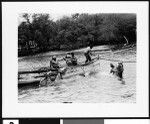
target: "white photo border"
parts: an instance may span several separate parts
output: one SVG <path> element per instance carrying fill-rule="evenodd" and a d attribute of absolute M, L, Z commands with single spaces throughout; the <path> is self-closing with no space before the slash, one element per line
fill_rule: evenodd
<path fill-rule="evenodd" d="M 2 2 L 2 117 L 7 118 L 18 118 L 35 117 L 64 118 L 68 117 L 72 118 L 77 117 L 81 118 L 88 117 L 100 118 L 111 117 L 149 117 L 149 73 L 149 37 L 149 3 L 145 1 L 133 2 L 122 1 L 122 2 L 102 2 L 94 1 L 96 2 L 89 1 L 81 2 L 76 2 Z M 17 58 L 18 48 L 18 14 L 21 13 L 59 13 L 60 11 L 63 13 L 69 12 L 74 13 L 80 12 L 81 13 L 137 13 L 137 72 L 136 99 L 136 103 L 74 103 L 70 104 L 56 103 L 58 104 L 50 103 L 18 103 L 18 82 L 17 78 L 18 68 L 18 56 Z"/>

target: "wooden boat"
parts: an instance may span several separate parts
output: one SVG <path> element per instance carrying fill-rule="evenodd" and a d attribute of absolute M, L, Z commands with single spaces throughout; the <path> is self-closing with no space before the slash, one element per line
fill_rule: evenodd
<path fill-rule="evenodd" d="M 35 83 L 40 83 L 40 81 L 45 79 L 45 75 L 50 71 L 49 67 L 44 67 L 37 70 L 31 71 L 26 71 L 18 72 L 19 77 L 18 80 L 18 85 L 21 85 Z M 79 75 L 83 75 L 83 77 L 85 72 L 84 67 L 90 65 L 98 60 L 99 60 L 99 56 L 95 57 L 97 58 L 93 58 L 91 62 L 85 63 L 79 63 L 78 65 L 74 66 L 69 66 L 66 73 L 65 74 L 64 76 L 63 74 L 63 79 L 67 79 L 73 76 Z"/>

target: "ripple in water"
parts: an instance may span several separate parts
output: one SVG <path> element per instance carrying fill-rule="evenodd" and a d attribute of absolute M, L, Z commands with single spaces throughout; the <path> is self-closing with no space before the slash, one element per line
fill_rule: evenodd
<path fill-rule="evenodd" d="M 85 77 L 82 74 L 70 77 L 66 79 L 60 80 L 58 79 L 53 85 L 45 87 L 35 87 L 19 88 L 18 95 L 18 101 L 21 103 L 136 103 L 136 63 L 124 63 L 124 75 L 123 73 L 124 79 L 121 81 L 116 78 L 118 77 L 113 77 L 115 76 L 109 74 L 110 68 L 110 62 L 106 61 L 100 60 L 100 65 L 90 66 L 84 69 L 86 70 Z M 23 65 L 27 64 L 27 63 L 23 61 Z"/>

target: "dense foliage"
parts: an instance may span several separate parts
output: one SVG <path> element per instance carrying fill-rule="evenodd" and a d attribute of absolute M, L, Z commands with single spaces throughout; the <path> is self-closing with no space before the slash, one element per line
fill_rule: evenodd
<path fill-rule="evenodd" d="M 23 16 L 22 17 L 25 21 L 21 22 L 18 27 L 18 50 L 19 56 L 22 55 L 29 55 L 34 53 L 47 51 L 52 50 L 67 50 L 76 49 L 80 48 L 85 47 L 90 43 L 94 45 L 111 44 L 119 44 L 124 43 L 126 42 L 125 38 L 129 41 L 129 45 L 131 43 L 135 43 L 136 41 L 136 14 L 84 14 L 80 14 L 76 13 L 71 16 L 65 16 L 62 18 L 56 21 L 54 21 L 51 19 L 49 14 L 29 14 L 25 13 L 21 15 Z"/>

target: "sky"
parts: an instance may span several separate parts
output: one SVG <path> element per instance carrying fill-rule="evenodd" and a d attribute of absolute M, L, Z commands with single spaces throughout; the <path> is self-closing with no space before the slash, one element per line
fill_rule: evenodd
<path fill-rule="evenodd" d="M 50 18 L 54 20 L 55 21 L 63 17 L 64 16 L 70 16 L 72 14 L 69 14 L 65 13 L 67 14 L 57 13 L 46 13 L 50 15 Z M 20 13 L 18 17 L 18 18 L 20 22 L 24 20 L 23 19 L 21 16 L 23 14 Z M 40 11 L 39 14 L 41 14 Z M 38 14 L 37 12 L 36 14 Z"/>
<path fill-rule="evenodd" d="M 46 13 L 50 15 L 50 18 L 54 21 L 55 21 L 63 17 L 64 16 L 71 16 L 71 14 L 69 14 L 65 13 L 67 14 L 57 13 L 53 14 L 55 13 Z M 19 24 L 24 21 L 24 20 L 21 15 L 23 14 L 20 13 L 18 17 L 18 24 Z M 36 14 L 37 14 L 37 13 L 36 12 Z"/>
<path fill-rule="evenodd" d="M 15 10 L 19 12 L 17 13 L 46 13 L 50 14 L 51 18 L 55 20 L 54 21 L 66 15 L 70 15 L 76 13 L 87 13 L 91 14 L 98 13 L 134 13 L 138 12 L 138 8 L 140 8 L 144 3 L 137 2 L 137 4 L 134 3 L 136 2 L 125 2 L 127 1 L 121 2 L 103 2 L 93 1 L 95 2 L 89 1 L 82 2 L 80 1 L 76 1 L 72 2 L 21 2 L 17 4 L 16 2 L 14 5 L 15 8 L 12 9 L 17 9 Z M 22 20 L 20 17 L 18 19 L 20 23 Z"/>

